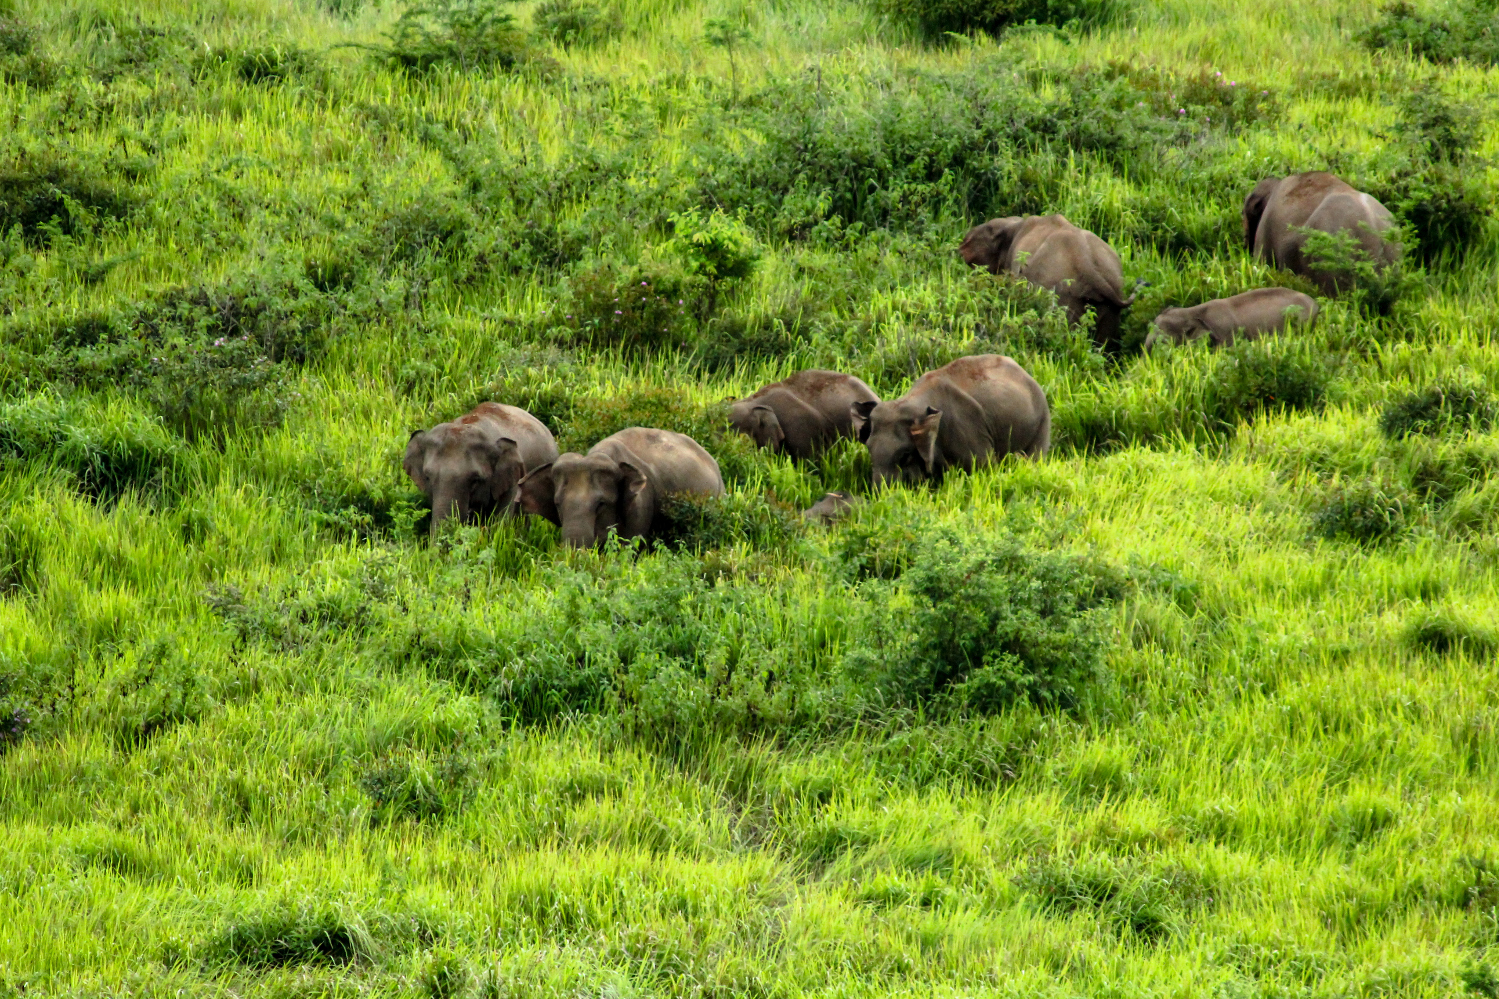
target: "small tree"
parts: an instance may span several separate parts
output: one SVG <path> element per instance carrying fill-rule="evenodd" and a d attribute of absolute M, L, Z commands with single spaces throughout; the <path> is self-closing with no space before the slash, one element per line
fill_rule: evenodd
<path fill-rule="evenodd" d="M 737 103 L 737 66 L 735 57 L 736 47 L 749 40 L 750 34 L 747 29 L 726 19 L 709 19 L 705 25 L 705 39 L 710 46 L 726 49 L 731 69 L 731 100 Z"/>
<path fill-rule="evenodd" d="M 716 308 L 719 291 L 723 282 L 742 280 L 752 275 L 760 257 L 760 250 L 752 234 L 742 222 L 716 209 L 705 219 L 696 208 L 669 216 L 676 234 L 668 246 L 679 256 L 687 272 L 706 281 L 708 291 L 701 320 L 711 316 Z"/>

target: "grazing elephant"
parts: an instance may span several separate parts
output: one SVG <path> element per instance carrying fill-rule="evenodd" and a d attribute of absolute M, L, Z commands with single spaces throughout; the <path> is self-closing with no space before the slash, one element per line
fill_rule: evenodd
<path fill-rule="evenodd" d="M 1325 295 L 1333 296 L 1352 285 L 1352 274 L 1315 268 L 1303 255 L 1308 233 L 1298 230 L 1311 229 L 1333 234 L 1346 231 L 1353 233 L 1359 247 L 1380 270 L 1399 259 L 1399 246 L 1379 235 L 1394 226 L 1392 215 L 1376 198 L 1357 190 L 1331 173 L 1317 171 L 1261 180 L 1245 200 L 1242 213 L 1246 247 L 1258 258 L 1312 280 Z"/>
<path fill-rule="evenodd" d="M 852 507 L 862 501 L 859 497 L 843 492 L 829 491 L 819 501 L 803 513 L 803 518 L 810 522 L 828 525 L 843 517 Z"/>
<path fill-rule="evenodd" d="M 435 535 L 442 523 L 455 512 L 464 522 L 497 509 L 508 510 L 513 502 L 515 488 L 527 471 L 557 458 L 558 450 L 552 433 L 534 416 L 516 407 L 487 401 L 459 419 L 410 435 L 402 466 L 417 487 L 432 501 L 431 531 Z"/>
<path fill-rule="evenodd" d="M 1158 315 L 1145 342 L 1145 350 L 1150 350 L 1160 339 L 1168 339 L 1178 344 L 1208 336 L 1213 346 L 1231 346 L 1237 338 L 1256 339 L 1263 334 L 1281 332 L 1293 323 L 1310 326 L 1318 315 L 1319 306 L 1311 296 L 1289 289 L 1277 287 L 1258 289 L 1227 298 L 1213 300 L 1189 307 L 1167 308 Z"/>
<path fill-rule="evenodd" d="M 878 397 L 861 379 L 837 372 L 813 369 L 798 372 L 781 381 L 765 386 L 747 398 L 733 403 L 729 417 L 735 429 L 753 438 L 758 446 L 802 460 L 814 459 L 834 443 L 838 437 L 853 437 L 850 408 L 855 402 L 878 401 Z"/>
<path fill-rule="evenodd" d="M 1066 308 L 1069 323 L 1077 323 L 1090 306 L 1095 312 L 1094 339 L 1107 351 L 1118 350 L 1120 315 L 1134 300 L 1124 298 L 1122 268 L 1118 254 L 1096 234 L 1073 225 L 1060 214 L 993 219 L 969 230 L 958 252 L 969 266 L 984 266 L 992 273 L 1018 274 L 1032 284 L 1055 291 L 1060 304 Z"/>
<path fill-rule="evenodd" d="M 725 491 L 718 464 L 694 439 L 682 434 L 659 429 L 630 427 L 600 441 L 584 455 L 568 453 L 529 472 L 519 485 L 519 502 L 524 511 L 544 517 L 561 527 L 564 540 L 574 547 L 589 547 L 602 541 L 612 528 L 629 539 L 648 537 L 659 527 L 658 501 L 668 494 L 681 491 L 716 497 Z"/>
<path fill-rule="evenodd" d="M 875 484 L 939 480 L 947 467 L 968 469 L 1015 452 L 1038 457 L 1049 448 L 1050 418 L 1047 397 L 1032 377 L 1009 357 L 991 354 L 964 357 L 923 375 L 902 398 L 890 401 L 854 403 L 851 414 L 860 440 L 869 447 Z"/>

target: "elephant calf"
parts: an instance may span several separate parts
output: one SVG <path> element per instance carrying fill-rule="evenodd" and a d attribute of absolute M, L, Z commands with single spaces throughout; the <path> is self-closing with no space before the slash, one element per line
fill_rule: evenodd
<path fill-rule="evenodd" d="M 879 401 L 877 396 L 861 379 L 838 372 L 813 369 L 798 372 L 781 381 L 765 386 L 747 398 L 733 403 L 729 417 L 735 429 L 751 437 L 758 446 L 802 460 L 814 459 L 834 443 L 838 437 L 853 437 L 850 408 L 856 402 Z"/>
<path fill-rule="evenodd" d="M 1306 258 L 1307 229 L 1333 234 L 1351 232 L 1358 247 L 1380 270 L 1399 259 L 1399 246 L 1380 235 L 1394 226 L 1392 214 L 1376 198 L 1355 189 L 1332 173 L 1317 171 L 1261 180 L 1245 200 L 1242 212 L 1246 247 L 1258 258 L 1312 280 L 1323 294 L 1332 296 L 1352 286 L 1353 276 L 1345 272 L 1320 268 Z"/>
<path fill-rule="evenodd" d="M 528 470 L 556 459 L 558 450 L 552 433 L 536 418 L 520 408 L 486 401 L 459 419 L 410 435 L 402 466 L 417 487 L 432 501 L 431 531 L 435 535 L 440 525 L 455 512 L 464 522 L 491 511 L 511 508 L 515 488 Z"/>
<path fill-rule="evenodd" d="M 1214 347 L 1232 345 L 1236 338 L 1256 339 L 1263 334 L 1281 332 L 1293 323 L 1310 326 L 1318 315 L 1319 307 L 1315 299 L 1301 292 L 1279 287 L 1258 289 L 1227 298 L 1213 300 L 1189 307 L 1166 308 L 1157 316 L 1144 347 L 1149 351 L 1160 339 L 1168 339 L 1178 344 L 1208 336 Z"/>
<path fill-rule="evenodd" d="M 1074 226 L 1060 214 L 993 219 L 969 230 L 958 252 L 969 266 L 983 266 L 993 273 L 1017 274 L 1032 284 L 1054 291 L 1067 312 L 1069 323 L 1077 323 L 1089 307 L 1095 312 L 1094 338 L 1105 351 L 1118 350 L 1121 312 L 1134 301 L 1123 297 L 1122 267 L 1118 253 L 1094 233 Z"/>
<path fill-rule="evenodd" d="M 526 512 L 542 516 L 561 527 L 564 540 L 574 547 L 589 547 L 602 541 L 612 529 L 630 539 L 648 537 L 660 527 L 658 502 L 669 493 L 685 492 L 708 496 L 722 495 L 724 488 L 718 464 L 694 439 L 679 433 L 657 429 L 635 427 L 624 429 L 594 445 L 585 456 L 570 452 L 529 472 L 519 485 L 519 503 Z"/>
<path fill-rule="evenodd" d="M 1050 444 L 1050 415 L 1046 395 L 1032 377 L 1009 357 L 991 354 L 960 358 L 922 376 L 903 397 L 891 401 L 854 403 L 851 414 L 860 439 L 869 448 L 875 483 L 939 480 L 947 467 L 968 469 L 1015 452 L 1039 457 Z"/>
<path fill-rule="evenodd" d="M 804 511 L 803 516 L 808 522 L 829 525 L 842 518 L 852 507 L 861 502 L 860 497 L 841 492 L 829 491 L 811 507 Z"/>

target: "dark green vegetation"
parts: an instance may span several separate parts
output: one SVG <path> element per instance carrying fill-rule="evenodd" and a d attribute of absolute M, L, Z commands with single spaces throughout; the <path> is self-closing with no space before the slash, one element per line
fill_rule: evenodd
<path fill-rule="evenodd" d="M 1494 661 L 1499 649 L 1499 276 L 1492 71 L 1481 56 L 1483 4 L 1391 9 L 1282 4 L 728 3 L 230 0 L 144 4 L 0 0 L 0 895 L 0 988 L 28 994 L 517 995 L 1494 996 L 1499 980 L 1499 715 Z M 406 437 L 490 398 L 528 407 L 576 450 L 635 423 L 690 432 L 719 459 L 729 495 L 670 503 L 673 529 L 653 548 L 563 551 L 550 524 L 525 519 L 427 533 L 420 495 L 399 472 Z M 893 396 L 924 370 L 979 350 L 1015 355 L 1050 395 L 1053 455 L 869 497 L 836 529 L 806 528 L 798 513 L 830 488 L 868 493 L 868 458 L 848 445 L 805 467 L 762 453 L 726 428 L 723 402 L 806 365 L 840 367 Z M 1241 245 L 1240 200 L 1260 176 L 1325 167 L 1383 199 L 1405 226 L 1406 267 L 1324 307 L 1314 331 L 1291 339 L 1138 352 L 1155 311 L 1296 279 L 1251 260 Z M 1136 294 L 1121 358 L 1102 358 L 1042 292 L 964 269 L 953 251 L 968 224 L 997 215 L 1056 210 L 1116 245 Z M 1424 48 L 1397 32 L 1436 25 L 1467 48 Z"/>

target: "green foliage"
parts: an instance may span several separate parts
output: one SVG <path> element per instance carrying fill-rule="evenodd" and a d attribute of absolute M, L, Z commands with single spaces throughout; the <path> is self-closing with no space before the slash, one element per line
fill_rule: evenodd
<path fill-rule="evenodd" d="M 1379 233 L 1380 237 L 1401 247 L 1401 254 L 1392 262 L 1382 265 L 1369 257 L 1352 231 L 1344 230 L 1334 233 L 1310 229 L 1304 230 L 1307 237 L 1302 252 L 1308 267 L 1331 277 L 1340 293 L 1345 293 L 1363 310 L 1377 314 L 1388 314 L 1397 302 L 1418 293 L 1422 282 L 1422 275 L 1404 265 L 1404 248 L 1410 241 L 1401 230 L 1392 228 Z"/>
<path fill-rule="evenodd" d="M 672 528 L 662 540 L 690 551 L 730 548 L 741 543 L 757 549 L 790 550 L 803 535 L 804 526 L 798 510 L 771 497 L 738 491 L 720 497 L 704 497 L 693 494 L 673 494 L 659 501 L 658 509 L 672 522 Z"/>
<path fill-rule="evenodd" d="M 106 500 L 115 499 L 128 490 L 150 487 L 179 468 L 183 448 L 161 425 L 133 409 L 115 406 L 97 407 L 47 396 L 39 396 L 0 405 L 0 467 L 40 462 L 65 470 L 85 493 Z"/>
<path fill-rule="evenodd" d="M 328 908 L 304 906 L 288 906 L 249 916 L 231 924 L 204 943 L 199 954 L 204 963 L 212 965 L 237 964 L 256 969 L 311 965 L 346 965 L 370 953 L 373 947 L 368 931 L 359 921 L 347 918 Z"/>
<path fill-rule="evenodd" d="M 612 4 L 602 6 L 592 0 L 545 0 L 532 11 L 533 26 L 540 36 L 565 47 L 578 46 L 586 47 L 603 44 L 622 36 L 624 29 L 623 19 L 617 7 Z"/>
<path fill-rule="evenodd" d="M 573 344 L 597 349 L 620 349 L 631 352 L 685 347 L 691 338 L 696 313 L 702 307 L 701 284 L 669 269 L 641 267 L 622 271 L 612 265 L 606 264 L 574 275 L 568 284 L 567 299 L 553 312 L 553 322 L 561 311 L 559 326 Z"/>
<path fill-rule="evenodd" d="M 437 821 L 461 810 L 473 791 L 473 763 L 463 754 L 448 754 L 435 761 L 409 758 L 387 759 L 368 768 L 360 778 L 360 787 L 369 798 L 372 806 L 371 825 L 378 825 L 402 818 L 418 821 Z"/>
<path fill-rule="evenodd" d="M 408 6 L 387 33 L 388 45 L 379 51 L 393 65 L 417 74 L 428 73 L 439 67 L 451 67 L 461 72 L 505 70 L 513 67 L 526 56 L 525 40 L 513 15 L 502 9 L 513 0 L 432 0 Z"/>
<path fill-rule="evenodd" d="M 1037 863 L 1015 879 L 1016 887 L 1034 897 L 1045 910 L 1065 914 L 1096 912 L 1111 929 L 1147 943 L 1160 944 L 1183 929 L 1188 913 L 1215 905 L 1217 889 L 1212 882 L 1195 873 L 1175 868 L 1158 873 L 1134 864 L 1095 859 L 1076 863 L 1052 862 Z"/>
<path fill-rule="evenodd" d="M 1389 483 L 1368 477 L 1334 487 L 1313 515 L 1313 529 L 1316 534 L 1331 540 L 1344 540 L 1371 544 L 1396 539 L 1407 530 L 1410 503 L 1403 491 Z"/>
<path fill-rule="evenodd" d="M 1418 434 L 1433 436 L 1456 433 L 1485 432 L 1494 425 L 1499 408 L 1487 386 L 1480 384 L 1454 382 L 1429 386 L 1423 390 L 1404 395 L 1387 403 L 1380 417 L 1380 429 L 1387 437 L 1395 438 Z"/>
<path fill-rule="evenodd" d="M 32 245 L 46 245 L 60 236 L 78 236 L 95 230 L 111 221 L 125 219 L 136 205 L 134 197 L 96 165 L 86 164 L 55 148 L 24 150 L 8 163 L 0 163 L 0 233 L 8 234 L 18 226 L 23 237 Z"/>
<path fill-rule="evenodd" d="M 1489 0 L 1458 0 L 1440 5 L 1429 12 L 1422 12 L 1406 0 L 1396 0 L 1382 8 L 1380 18 L 1357 33 L 1359 41 L 1372 51 L 1387 50 L 1408 50 L 1412 55 L 1434 62 L 1450 62 L 1461 59 L 1481 65 L 1491 65 L 1499 61 L 1499 14 Z"/>
<path fill-rule="evenodd" d="M 25 86 L 38 90 L 47 90 L 57 82 L 61 74 L 61 68 L 54 62 L 35 50 L 39 31 L 5 11 L 0 11 L 0 82 Z"/>
<path fill-rule="evenodd" d="M 1061 27 L 1096 28 L 1118 20 L 1127 8 L 1120 0 L 878 0 L 877 8 L 892 19 L 910 24 L 928 39 L 937 40 L 949 33 L 968 33 L 982 31 L 997 35 L 1009 27 L 1031 23 Z"/>
<path fill-rule="evenodd" d="M 1412 616 L 1405 629 L 1405 639 L 1410 645 L 1442 655 L 1461 653 L 1475 660 L 1491 658 L 1499 648 L 1499 635 L 1491 626 L 1474 620 L 1470 617 L 1445 608 L 1423 608 Z"/>

